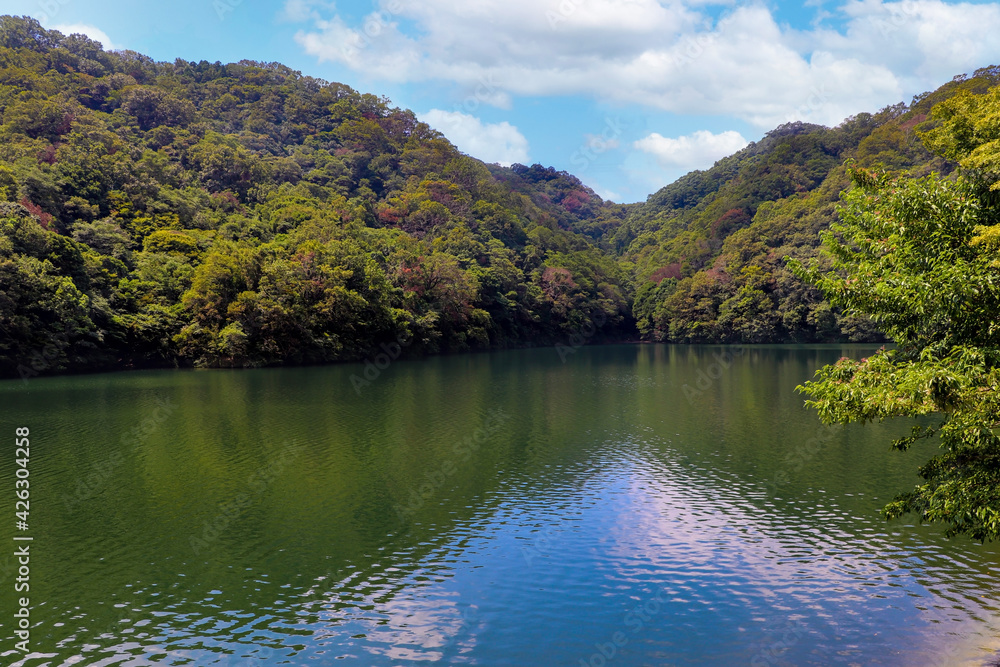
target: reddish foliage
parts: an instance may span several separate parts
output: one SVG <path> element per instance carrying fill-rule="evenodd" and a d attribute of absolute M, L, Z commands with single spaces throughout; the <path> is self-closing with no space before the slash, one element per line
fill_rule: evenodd
<path fill-rule="evenodd" d="M 395 208 L 382 204 L 377 211 L 377 217 L 381 223 L 389 225 L 397 225 L 403 217 L 403 214 Z"/>
<path fill-rule="evenodd" d="M 236 195 L 228 190 L 218 192 L 214 192 L 210 195 L 215 206 L 227 212 L 242 211 L 243 207 Z"/>
<path fill-rule="evenodd" d="M 572 286 L 576 286 L 572 279 L 572 274 L 568 269 L 560 267 L 546 267 L 543 272 L 542 276 L 542 280 L 547 283 L 553 283 L 562 282 L 570 284 Z"/>
<path fill-rule="evenodd" d="M 51 144 L 41 151 L 38 156 L 38 161 L 41 163 L 46 163 L 51 165 L 56 162 L 56 153 L 57 147 L 53 144 Z"/>
<path fill-rule="evenodd" d="M 546 267 L 542 274 L 541 279 L 543 290 L 548 296 L 553 297 L 558 293 L 566 292 L 578 286 L 573 279 L 572 274 L 568 269 L 559 267 Z"/>
<path fill-rule="evenodd" d="M 299 252 L 294 255 L 294 260 L 300 263 L 306 272 L 311 272 L 316 259 L 316 251 L 308 251 L 306 252 Z"/>
<path fill-rule="evenodd" d="M 449 206 L 454 200 L 451 190 L 451 183 L 444 181 L 434 181 L 424 183 L 423 187 L 428 194 L 430 199 L 446 206 Z"/>
<path fill-rule="evenodd" d="M 715 282 L 726 283 L 730 282 L 730 276 L 724 271 L 715 268 L 711 268 L 704 271 L 705 276 Z"/>
<path fill-rule="evenodd" d="M 559 267 L 546 267 L 543 272 L 540 280 L 543 293 L 555 313 L 565 316 L 578 304 L 580 298 L 574 298 L 574 289 L 578 287 L 572 277 L 572 273 L 568 269 Z"/>
<path fill-rule="evenodd" d="M 398 269 L 399 282 L 405 291 L 415 293 L 421 296 L 426 292 L 424 283 L 425 277 L 423 268 L 420 264 L 418 258 L 418 263 L 414 265 L 408 262 L 401 265 Z"/>
<path fill-rule="evenodd" d="M 75 113 L 67 112 L 60 123 L 55 128 L 56 133 L 60 135 L 66 134 L 70 131 L 72 124 L 75 119 Z"/>
<path fill-rule="evenodd" d="M 44 229 L 48 230 L 53 217 L 52 215 L 42 210 L 40 206 L 37 205 L 25 198 L 23 198 L 20 203 L 34 216 L 38 218 L 41 225 Z"/>
<path fill-rule="evenodd" d="M 904 122 L 899 125 L 900 130 L 907 134 L 911 130 L 917 125 L 921 123 L 927 119 L 927 114 L 917 114 L 911 119 Z"/>
<path fill-rule="evenodd" d="M 679 279 L 683 276 L 681 263 L 673 263 L 658 269 L 651 274 L 650 280 L 658 285 L 662 280 L 671 278 L 680 280 Z"/>
<path fill-rule="evenodd" d="M 585 191 L 579 190 L 573 190 L 562 199 L 561 204 L 568 212 L 575 212 L 585 205 L 590 203 L 590 197 Z"/>
<path fill-rule="evenodd" d="M 721 238 L 736 230 L 749 225 L 752 219 L 750 215 L 742 208 L 735 208 L 729 210 L 713 222 L 711 226 L 711 234 L 713 238 Z"/>

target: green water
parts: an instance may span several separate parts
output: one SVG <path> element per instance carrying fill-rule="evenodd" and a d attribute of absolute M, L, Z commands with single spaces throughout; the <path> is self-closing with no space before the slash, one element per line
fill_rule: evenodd
<path fill-rule="evenodd" d="M 362 385 L 363 365 L 243 371 L 158 371 L 0 382 L 1 424 L 11 444 L 0 463 L 0 492 L 14 513 L 14 428 L 31 430 L 31 657 L 14 650 L 13 517 L 2 524 L 0 560 L 0 664 L 35 665 L 542 665 L 984 665 L 1000 643 L 997 615 L 999 548 L 944 538 L 941 528 L 881 520 L 877 511 L 896 493 L 916 483 L 915 468 L 933 452 L 933 445 L 904 454 L 889 452 L 887 443 L 905 424 L 833 430 L 822 428 L 793 389 L 817 368 L 843 355 L 864 356 L 867 348 L 610 346 L 580 349 L 563 360 L 554 348 L 395 362 Z"/>

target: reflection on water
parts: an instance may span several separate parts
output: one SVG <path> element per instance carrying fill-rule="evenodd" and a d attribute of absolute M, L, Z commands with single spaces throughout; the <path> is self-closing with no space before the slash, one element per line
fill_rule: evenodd
<path fill-rule="evenodd" d="M 33 435 L 33 646 L 38 655 L 24 662 L 7 650 L 4 664 L 400 665 L 429 663 L 483 665 L 984 665 L 1000 642 L 996 604 L 1000 548 L 943 538 L 941 528 L 881 520 L 877 511 L 896 492 L 913 486 L 915 469 L 933 449 L 889 453 L 888 440 L 906 425 L 837 429 L 822 428 L 792 390 L 819 366 L 864 348 L 746 348 L 620 346 L 582 349 L 563 362 L 552 349 L 398 362 L 358 392 L 350 381 L 355 366 L 229 372 L 150 372 L 0 383 L 5 428 L 28 424 Z M 0 461 L 4 489 L 11 487 L 14 471 L 10 458 Z M 8 618 L 0 618 L 0 635 L 13 636 Z M 0 578 L 10 578 L 0 556 Z"/>

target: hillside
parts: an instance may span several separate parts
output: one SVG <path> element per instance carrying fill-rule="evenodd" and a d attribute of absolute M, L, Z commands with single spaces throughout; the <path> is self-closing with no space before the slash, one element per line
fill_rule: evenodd
<path fill-rule="evenodd" d="M 632 335 L 629 275 L 583 233 L 606 204 L 569 174 L 491 168 L 460 153 L 438 133 L 384 99 L 306 76 L 274 63 L 158 63 L 135 52 L 107 52 L 85 37 L 44 30 L 32 19 L 3 17 L 0 25 L 0 225 L 0 373 L 27 375 L 58 370 L 174 364 L 237 366 L 364 359 L 385 345 L 404 340 L 407 354 L 561 342 L 593 321 L 604 322 L 594 340 Z"/>
<path fill-rule="evenodd" d="M 934 124 L 928 117 L 933 106 L 962 92 L 981 93 L 1000 82 L 1000 68 L 979 69 L 972 77 L 958 76 L 939 90 L 916 97 L 910 105 L 898 104 L 874 114 L 860 113 L 834 128 L 796 123 L 785 125 L 708 170 L 690 173 L 630 209 L 625 221 L 608 239 L 622 259 L 634 264 L 637 284 L 634 312 L 644 339 L 679 342 L 817 342 L 881 340 L 880 335 L 867 320 L 832 311 L 818 292 L 801 283 L 786 267 L 783 257 L 806 258 L 819 254 L 820 232 L 834 222 L 841 193 L 849 184 L 844 161 L 920 176 L 931 172 L 950 173 L 957 165 L 928 151 L 920 135 Z"/>
<path fill-rule="evenodd" d="M 692 172 L 635 205 L 605 203 L 574 176 L 538 165 L 500 168 L 462 154 L 440 134 L 382 98 L 309 77 L 276 63 L 157 62 L 131 51 L 108 52 L 86 37 L 45 30 L 31 18 L 0 17 L 0 375 L 28 377 L 49 372 L 166 365 L 244 366 L 368 359 L 399 341 L 404 354 L 630 339 L 679 342 L 761 342 L 877 340 L 881 334 L 865 319 L 837 312 L 787 270 L 783 257 L 810 258 L 819 253 L 819 233 L 835 219 L 840 192 L 849 185 L 844 161 L 918 173 L 953 171 L 956 165 L 927 151 L 920 139 L 934 105 L 963 91 L 983 92 L 1000 81 L 993 67 L 874 114 L 862 113 L 833 128 L 795 123 L 783 126 L 706 171 Z"/>

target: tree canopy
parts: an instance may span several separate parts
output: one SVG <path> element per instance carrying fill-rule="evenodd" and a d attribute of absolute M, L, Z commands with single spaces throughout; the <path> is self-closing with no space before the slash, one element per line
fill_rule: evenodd
<path fill-rule="evenodd" d="M 0 342 L 0 374 L 28 376 L 44 372 L 150 365 L 248 366 L 364 359 L 386 343 L 406 338 L 408 354 L 563 342 L 592 321 L 605 322 L 592 340 L 621 339 L 632 335 L 630 274 L 598 247 L 601 226 L 621 213 L 571 175 L 539 166 L 491 167 L 460 153 L 443 136 L 387 100 L 301 74 L 276 63 L 157 62 L 130 51 L 107 52 L 89 38 L 46 30 L 31 18 L 0 17 Z"/>
<path fill-rule="evenodd" d="M 860 361 L 845 359 L 819 370 L 816 379 L 800 387 L 825 423 L 869 422 L 897 418 L 916 418 L 911 436 L 894 441 L 895 449 L 906 450 L 917 440 L 937 436 L 944 451 L 919 468 L 923 483 L 898 497 L 884 509 L 889 518 L 916 511 L 924 520 L 946 522 L 951 534 L 965 534 L 979 540 L 1000 539 L 1000 317 L 1000 198 L 996 188 L 1000 174 L 992 167 L 997 140 L 994 119 L 1000 111 L 1000 99 L 994 91 L 979 95 L 961 94 L 934 110 L 935 125 L 926 132 L 928 144 L 966 167 L 959 177 L 932 174 L 919 178 L 890 175 L 882 171 L 852 166 L 849 171 L 854 188 L 844 194 L 839 223 L 822 235 L 834 264 L 830 272 L 792 260 L 793 271 L 819 288 L 831 303 L 847 312 L 868 315 L 896 344 Z"/>
<path fill-rule="evenodd" d="M 853 158 L 860 167 L 947 175 L 958 166 L 986 177 L 997 172 L 997 135 L 984 103 L 996 98 L 1000 72 L 989 67 L 912 100 L 848 119 L 834 128 L 790 122 L 705 171 L 692 172 L 635 205 L 605 202 L 572 174 L 539 165 L 487 165 L 460 152 L 442 135 L 385 99 L 304 75 L 278 63 L 158 62 L 132 51 L 106 51 L 92 39 L 45 29 L 31 18 L 0 16 L 0 302 L 0 376 L 157 365 L 247 366 L 365 359 L 393 341 L 407 339 L 406 354 L 565 343 L 599 323 L 589 342 L 643 338 L 650 341 L 727 343 L 883 341 L 890 332 L 864 312 L 833 303 L 787 268 L 783 256 L 834 266 L 819 254 L 819 234 L 835 221 L 839 193 L 851 183 L 843 161 Z"/>

